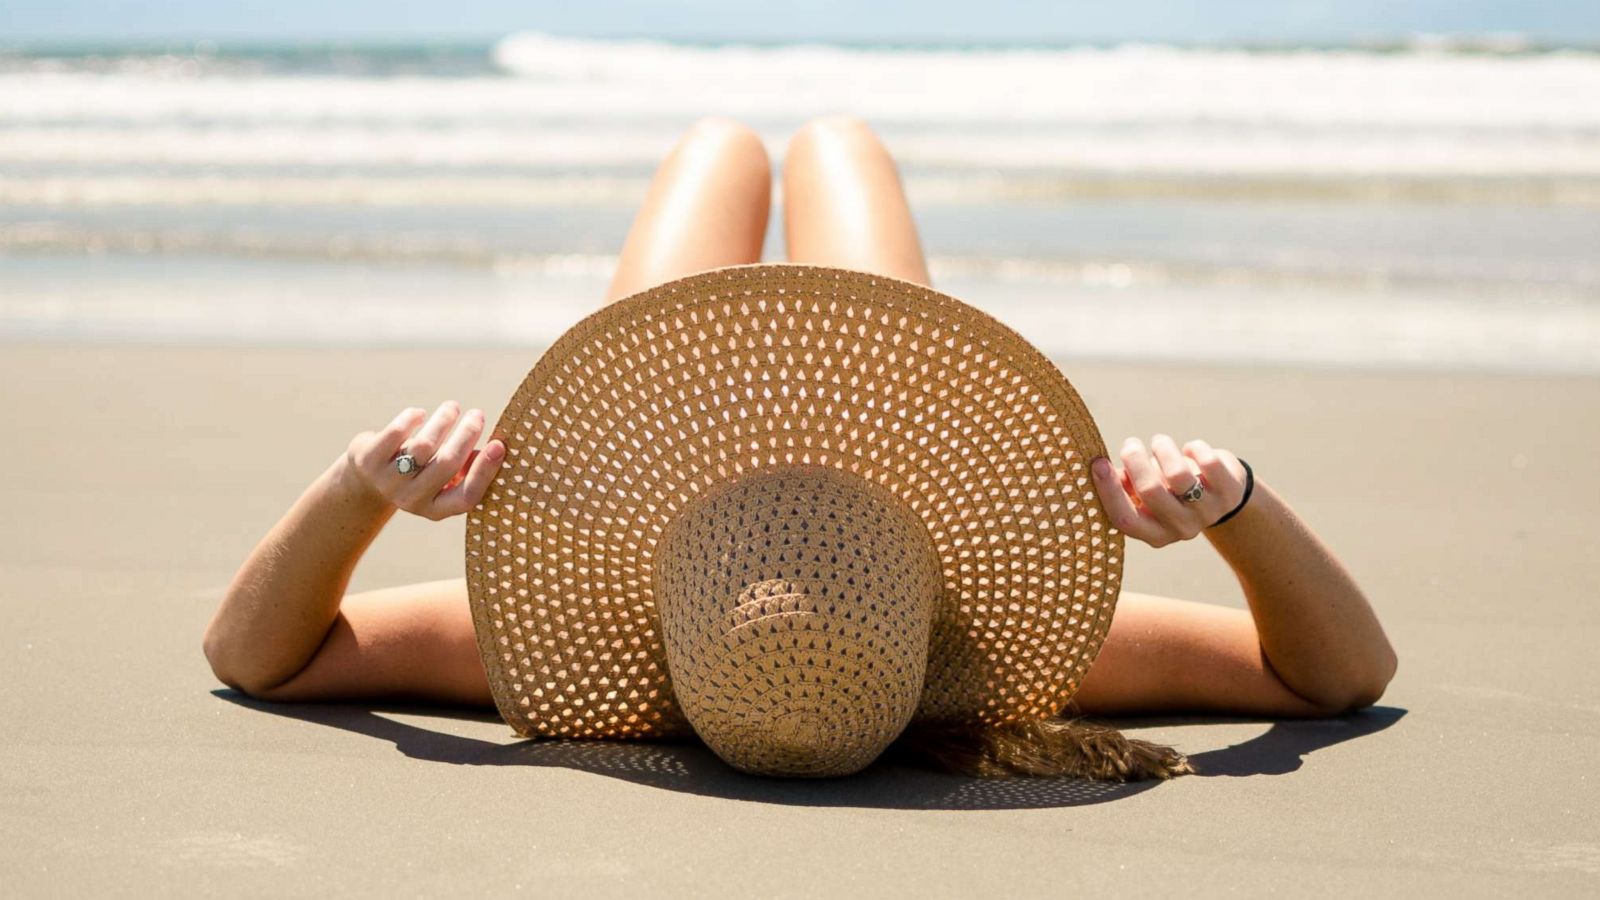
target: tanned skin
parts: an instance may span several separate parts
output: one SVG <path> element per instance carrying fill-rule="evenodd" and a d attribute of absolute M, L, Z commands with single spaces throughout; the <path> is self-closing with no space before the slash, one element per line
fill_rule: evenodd
<path fill-rule="evenodd" d="M 1373 704 L 1396 672 L 1396 655 L 1367 599 L 1341 563 L 1268 483 L 1258 478 L 1248 505 L 1226 524 L 1209 528 L 1241 500 L 1245 472 L 1233 452 L 1157 433 L 1147 443 L 1130 436 L 1114 459 L 1097 460 L 1092 469 L 1097 490 L 1113 523 L 1128 536 L 1158 548 L 1203 536 L 1236 574 L 1249 610 L 1123 591 L 1101 651 L 1073 700 L 1077 712 L 1099 716 L 1200 712 L 1269 717 L 1331 716 Z M 245 560 L 204 634 L 204 652 L 221 682 L 259 698 L 282 701 L 398 699 L 492 707 L 462 579 L 454 579 L 345 594 L 353 569 L 392 516 L 401 511 L 439 521 L 475 507 L 506 455 L 498 440 L 474 450 L 486 429 L 483 411 L 448 402 L 433 411 L 405 409 L 387 425 L 355 435 Z M 772 171 L 762 140 L 739 123 L 709 118 L 691 128 L 663 162 L 626 239 L 606 301 L 708 268 L 760 262 L 771 202 Z M 785 231 L 790 261 L 876 272 L 927 285 L 932 282 L 895 163 L 875 134 L 860 120 L 828 117 L 806 124 L 788 145 L 783 174 Z M 391 460 L 401 448 L 429 464 L 415 476 L 399 476 Z M 1177 499 L 1198 478 L 1206 492 L 1197 504 Z"/>

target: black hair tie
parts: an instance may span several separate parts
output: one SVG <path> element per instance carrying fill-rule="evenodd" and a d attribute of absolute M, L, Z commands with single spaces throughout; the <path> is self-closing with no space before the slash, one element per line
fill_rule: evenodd
<path fill-rule="evenodd" d="M 1245 506 L 1251 498 L 1254 487 L 1254 480 L 1253 471 L 1248 463 L 1240 457 L 1239 461 L 1246 471 L 1246 482 L 1243 496 L 1237 505 L 1229 512 L 1207 527 L 1215 527 L 1223 524 L 1239 513 Z"/>

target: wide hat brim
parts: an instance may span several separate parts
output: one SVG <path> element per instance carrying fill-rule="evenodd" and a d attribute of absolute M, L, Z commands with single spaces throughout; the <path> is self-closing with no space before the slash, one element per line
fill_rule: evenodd
<path fill-rule="evenodd" d="M 1005 721 L 1054 715 L 1071 699 L 1106 637 L 1120 587 L 1123 544 L 1095 494 L 1087 463 L 1106 451 L 1093 419 L 1061 371 L 1016 332 L 969 304 L 915 283 L 849 270 L 791 264 L 757 264 L 701 272 L 616 301 L 582 320 L 543 353 L 509 402 L 493 433 L 509 452 L 483 500 L 467 517 L 466 578 L 478 645 L 497 710 L 519 735 L 602 738 L 689 736 L 692 731 L 675 697 L 652 593 L 652 558 L 666 524 L 706 489 L 753 469 L 798 464 L 834 466 L 886 487 L 921 518 L 939 556 L 944 586 L 934 614 L 924 691 L 913 721 Z"/>

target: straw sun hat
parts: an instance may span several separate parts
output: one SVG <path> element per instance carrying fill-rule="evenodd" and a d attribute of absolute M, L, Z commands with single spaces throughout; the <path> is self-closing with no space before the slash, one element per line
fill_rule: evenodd
<path fill-rule="evenodd" d="M 1104 640 L 1118 595 L 1123 549 L 1093 490 L 1087 461 L 1105 450 L 1092 418 L 1060 370 L 1016 332 L 964 302 L 911 282 L 846 270 L 787 264 L 760 264 L 705 271 L 619 300 L 582 320 L 544 353 L 512 397 L 493 434 L 507 444 L 506 462 L 468 520 L 465 569 L 477 641 L 498 711 L 520 736 L 581 738 L 698 737 L 729 764 L 748 773 L 831 777 L 861 770 L 913 723 L 1003 723 L 1053 716 L 1071 699 Z"/>

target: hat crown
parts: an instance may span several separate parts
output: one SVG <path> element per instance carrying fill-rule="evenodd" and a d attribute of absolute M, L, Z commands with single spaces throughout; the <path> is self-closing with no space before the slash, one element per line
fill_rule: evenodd
<path fill-rule="evenodd" d="M 825 466 L 793 465 L 749 472 L 716 486 L 676 515 L 658 543 L 654 564 L 654 595 L 674 693 L 695 733 L 730 765 L 753 774 L 822 777 L 850 774 L 868 765 L 901 733 L 916 711 L 923 690 L 930 633 L 942 576 L 935 547 L 922 522 L 893 492 L 851 473 Z"/>

